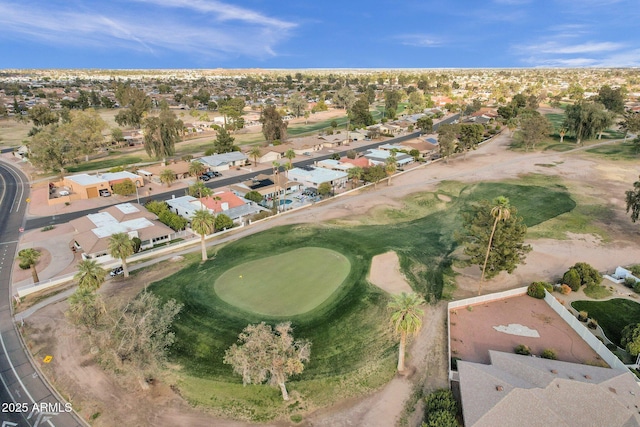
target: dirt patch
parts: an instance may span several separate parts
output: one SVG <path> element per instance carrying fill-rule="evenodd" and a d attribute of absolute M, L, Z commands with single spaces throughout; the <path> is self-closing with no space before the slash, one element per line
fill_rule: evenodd
<path fill-rule="evenodd" d="M 372 260 L 369 278 L 370 282 L 391 294 L 398 294 L 404 292 L 409 293 L 413 292 L 413 290 L 400 270 L 399 258 L 396 252 L 392 251 L 383 254 L 374 256 Z"/>
<path fill-rule="evenodd" d="M 451 355 L 461 360 L 489 364 L 489 349 L 511 353 L 518 344 L 528 345 L 534 355 L 540 355 L 544 349 L 552 349 L 556 352 L 558 360 L 575 363 L 583 363 L 602 364 L 603 362 L 595 352 L 560 316 L 551 309 L 545 301 L 524 295 L 471 306 L 468 309 L 463 307 L 452 310 L 450 316 L 451 338 Z M 501 331 L 507 325 L 519 325 L 529 331 L 536 331 L 540 336 L 529 336 L 508 334 Z"/>
<path fill-rule="evenodd" d="M 443 194 L 438 194 L 437 196 L 439 200 L 446 202 L 450 202 L 452 201 L 451 197 Z"/>

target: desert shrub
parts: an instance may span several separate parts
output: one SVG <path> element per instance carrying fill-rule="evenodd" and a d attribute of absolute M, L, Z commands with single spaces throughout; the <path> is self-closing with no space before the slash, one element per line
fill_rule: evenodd
<path fill-rule="evenodd" d="M 48 225 L 44 227 L 40 230 L 43 232 L 49 231 L 56 228 L 55 227 L 54 225 Z"/>
<path fill-rule="evenodd" d="M 571 293 L 572 291 L 571 287 L 565 284 L 562 284 L 560 287 L 560 291 L 563 295 L 567 295 Z"/>
<path fill-rule="evenodd" d="M 429 414 L 439 411 L 444 411 L 452 413 L 454 416 L 458 411 L 458 405 L 451 390 L 447 389 L 440 389 L 431 393 L 425 397 L 425 401 L 426 405 L 425 409 L 427 418 L 429 418 Z"/>
<path fill-rule="evenodd" d="M 422 425 L 424 427 L 457 427 L 460 425 L 457 421 L 456 416 L 446 411 L 437 411 L 432 413 Z"/>
<path fill-rule="evenodd" d="M 109 173 L 113 173 L 120 172 L 124 171 L 124 167 L 122 166 L 117 166 L 108 170 Z"/>
<path fill-rule="evenodd" d="M 574 292 L 579 290 L 581 283 L 580 276 L 577 270 L 572 267 L 564 274 L 562 279 L 563 283 L 568 285 Z"/>
<path fill-rule="evenodd" d="M 145 204 L 145 208 L 149 211 L 159 216 L 162 212 L 168 211 L 169 209 L 168 205 L 163 201 L 159 201 L 154 200 L 150 201 Z"/>
<path fill-rule="evenodd" d="M 628 278 L 625 278 L 623 283 L 626 287 L 630 288 L 634 288 L 635 283 L 636 285 L 636 281 L 635 279 L 631 277 L 626 277 Z"/>
<path fill-rule="evenodd" d="M 136 184 L 132 180 L 127 178 L 121 182 L 113 185 L 113 192 L 116 194 L 125 196 L 130 195 L 136 193 Z"/>
<path fill-rule="evenodd" d="M 215 216 L 215 226 L 216 230 L 220 231 L 223 230 L 233 228 L 235 224 L 234 224 L 232 219 L 228 216 L 222 213 Z"/>
<path fill-rule="evenodd" d="M 527 290 L 527 294 L 532 297 L 539 299 L 544 299 L 545 295 L 545 287 L 542 282 L 533 282 L 528 286 Z"/>
<path fill-rule="evenodd" d="M 588 319 L 588 312 L 586 311 L 580 311 L 578 314 L 578 320 L 582 322 L 586 322 Z"/>
<path fill-rule="evenodd" d="M 290 416 L 291 421 L 295 423 L 299 423 L 301 422 L 303 418 L 302 415 L 298 414 L 295 414 Z"/>
<path fill-rule="evenodd" d="M 634 292 L 639 293 L 640 293 L 640 282 L 636 282 L 635 284 L 634 282 L 633 288 Z"/>
<path fill-rule="evenodd" d="M 514 348 L 514 352 L 517 354 L 522 355 L 531 355 L 531 350 L 528 346 L 523 344 L 519 344 Z"/>
<path fill-rule="evenodd" d="M 346 157 L 350 159 L 355 159 L 357 155 L 357 152 L 354 150 L 348 150 L 346 154 Z"/>
<path fill-rule="evenodd" d="M 542 358 L 553 360 L 555 360 L 557 359 L 557 355 L 555 351 L 552 349 L 547 349 L 543 350 L 540 356 Z"/>
<path fill-rule="evenodd" d="M 598 325 L 598 324 L 597 320 L 593 319 L 589 319 L 587 325 L 588 328 L 592 329 L 596 329 Z"/>
<path fill-rule="evenodd" d="M 583 262 L 577 262 L 572 268 L 576 270 L 578 273 L 581 281 L 581 285 L 589 286 L 594 285 L 599 285 L 602 281 L 602 277 L 598 271 L 594 268 L 588 264 Z"/>
<path fill-rule="evenodd" d="M 140 238 L 136 237 L 133 237 L 132 240 L 134 247 L 134 253 L 136 253 L 140 251 L 141 246 L 142 242 Z"/>
<path fill-rule="evenodd" d="M 249 192 L 243 197 L 246 199 L 254 202 L 257 203 L 261 202 L 263 200 L 263 196 L 257 191 L 254 190 Z"/>
<path fill-rule="evenodd" d="M 628 268 L 634 276 L 639 277 L 640 277 L 640 264 L 636 264 Z"/>
<path fill-rule="evenodd" d="M 168 211 L 161 212 L 158 216 L 159 221 L 171 228 L 175 231 L 183 230 L 187 224 L 187 220 L 179 215 L 167 210 Z"/>

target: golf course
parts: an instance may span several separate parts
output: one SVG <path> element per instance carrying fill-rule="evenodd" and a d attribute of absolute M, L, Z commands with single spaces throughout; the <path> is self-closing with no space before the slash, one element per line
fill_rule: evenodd
<path fill-rule="evenodd" d="M 249 236 L 210 251 L 211 259 L 203 264 L 195 260 L 181 271 L 150 286 L 151 290 L 163 299 L 174 298 L 185 305 L 174 325 L 176 341 L 171 350 L 170 361 L 181 367 L 176 373 L 181 395 L 194 405 L 205 406 L 217 414 L 238 419 L 263 421 L 285 416 L 295 416 L 349 397 L 361 395 L 379 387 L 393 378 L 398 345 L 389 325 L 388 294 L 367 282 L 372 256 L 394 250 L 399 256 L 401 267 L 414 290 L 432 302 L 441 299 L 447 277 L 453 277 L 452 254 L 458 245 L 453 237 L 461 224 L 460 213 L 477 201 L 503 195 L 509 198 L 528 227 L 534 228 L 553 218 L 570 215 L 576 204 L 561 182 L 547 179 L 544 186 L 533 176 L 513 181 L 489 182 L 468 185 L 453 181 L 443 182 L 435 193 L 416 193 L 406 198 L 404 209 L 384 209 L 345 224 L 341 222 L 282 226 Z M 263 321 L 273 324 L 291 320 L 295 337 L 312 341 L 311 357 L 302 374 L 289 380 L 292 401 L 283 404 L 277 389 L 262 385 L 242 387 L 242 381 L 223 360 L 225 350 L 235 343 L 244 326 Z"/>

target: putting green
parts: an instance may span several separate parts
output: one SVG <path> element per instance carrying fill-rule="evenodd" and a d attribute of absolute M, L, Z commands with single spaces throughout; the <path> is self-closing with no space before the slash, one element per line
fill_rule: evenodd
<path fill-rule="evenodd" d="M 249 312 L 272 316 L 291 316 L 308 312 L 322 303 L 342 284 L 349 273 L 351 266 L 349 260 L 338 252 L 320 247 L 306 247 L 241 264 L 226 271 L 215 281 L 214 290 L 223 301 Z"/>

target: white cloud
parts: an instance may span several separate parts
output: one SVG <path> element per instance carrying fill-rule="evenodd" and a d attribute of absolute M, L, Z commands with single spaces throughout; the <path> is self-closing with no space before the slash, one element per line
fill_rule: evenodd
<path fill-rule="evenodd" d="M 267 17 L 247 9 L 229 7 L 220 13 L 204 9 L 216 7 L 224 9 L 225 5 L 219 2 L 205 2 L 194 0 L 191 9 L 199 7 L 205 15 L 205 19 L 195 20 L 187 14 L 156 13 L 156 9 L 150 8 L 143 14 L 128 10 L 92 11 L 66 11 L 54 4 L 34 7 L 24 4 L 18 5 L 0 2 L 0 34 L 8 38 L 27 38 L 52 45 L 65 46 L 87 46 L 101 48 L 123 48 L 129 50 L 156 53 L 169 50 L 199 55 L 205 57 L 223 58 L 231 56 L 245 56 L 260 58 L 275 56 L 275 46 L 287 38 L 295 24 Z M 156 3 L 178 4 L 181 0 L 152 0 Z"/>
<path fill-rule="evenodd" d="M 440 38 L 431 35 L 423 34 L 405 34 L 394 37 L 399 40 L 400 40 L 401 44 L 410 46 L 421 47 L 437 47 L 443 45 L 444 41 Z"/>

